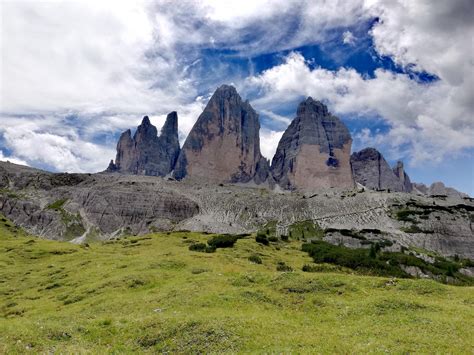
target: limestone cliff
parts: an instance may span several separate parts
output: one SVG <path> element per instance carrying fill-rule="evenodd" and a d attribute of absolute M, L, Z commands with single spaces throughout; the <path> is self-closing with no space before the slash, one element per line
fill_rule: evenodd
<path fill-rule="evenodd" d="M 412 184 L 409 177 L 405 171 L 404 172 L 404 167 L 403 162 L 399 161 L 398 161 L 396 165 L 393 169 L 394 174 L 396 175 L 403 187 L 402 191 L 407 192 L 411 192 L 412 190 Z"/>
<path fill-rule="evenodd" d="M 388 190 L 401 192 L 406 190 L 404 184 L 395 173 L 386 161 L 382 154 L 374 148 L 366 148 L 358 152 L 354 152 L 351 156 L 351 164 L 354 178 L 356 182 L 372 190 Z"/>
<path fill-rule="evenodd" d="M 133 137 L 130 130 L 123 132 L 117 144 L 117 150 L 116 161 L 109 164 L 107 171 L 112 172 L 116 171 L 119 172 L 140 175 L 164 176 L 170 173 L 174 167 L 176 161 L 180 150 L 178 137 L 177 116 L 177 112 L 172 112 L 168 115 L 159 137 L 156 127 L 152 125 L 147 115 L 144 117 L 142 123 L 138 127 Z"/>
<path fill-rule="evenodd" d="M 173 176 L 179 180 L 184 178 L 201 179 L 211 182 L 226 182 L 241 183 L 254 182 L 259 184 L 269 179 L 269 168 L 267 160 L 262 156 L 260 150 L 259 133 L 260 127 L 258 115 L 247 101 L 243 101 L 233 86 L 223 85 L 216 90 L 186 139 L 176 164 Z"/>
<path fill-rule="evenodd" d="M 324 104 L 309 98 L 299 104 L 296 117 L 284 133 L 278 145 L 276 153 L 272 161 L 271 169 L 276 182 L 284 189 L 314 189 L 335 187 L 342 188 L 352 188 L 354 184 L 350 164 L 350 155 L 352 140 L 347 127 L 336 117 L 330 114 Z"/>

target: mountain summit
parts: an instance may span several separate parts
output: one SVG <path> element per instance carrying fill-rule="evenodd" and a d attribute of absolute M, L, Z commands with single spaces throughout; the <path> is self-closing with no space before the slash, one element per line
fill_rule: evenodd
<path fill-rule="evenodd" d="M 267 160 L 261 155 L 259 135 L 260 126 L 258 115 L 247 101 L 243 101 L 233 86 L 222 85 L 215 92 L 189 134 L 183 146 L 174 171 L 174 175 L 177 179 L 190 178 L 202 178 L 212 182 L 222 182 L 245 183 L 252 181 L 259 184 L 267 180 L 269 176 L 269 168 Z"/>
<path fill-rule="evenodd" d="M 299 188 L 304 189 L 328 188 L 332 187 L 349 188 L 354 187 L 350 164 L 350 155 L 352 140 L 348 129 L 338 118 L 330 114 L 326 105 L 309 97 L 299 104 L 296 117 L 284 133 L 278 145 L 271 167 L 275 180 L 282 188 L 291 189 Z"/>
<path fill-rule="evenodd" d="M 157 128 L 151 124 L 148 116 L 144 117 L 132 139 L 130 130 L 125 131 L 121 135 L 117 145 L 117 153 L 115 163 L 112 160 L 107 170 L 111 172 L 115 171 L 139 175 L 164 176 L 170 173 L 174 166 L 180 150 L 178 135 L 177 112 L 171 112 L 168 115 L 159 137 L 157 134 Z"/>

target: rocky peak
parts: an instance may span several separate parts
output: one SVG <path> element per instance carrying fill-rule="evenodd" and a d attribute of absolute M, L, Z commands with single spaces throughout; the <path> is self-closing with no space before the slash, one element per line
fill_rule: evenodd
<path fill-rule="evenodd" d="M 160 136 L 164 137 L 168 137 L 177 138 L 178 136 L 178 118 L 177 113 L 178 112 L 174 111 L 167 115 L 166 121 L 161 130 Z"/>
<path fill-rule="evenodd" d="M 156 139 L 157 135 L 157 128 L 153 125 L 151 123 L 148 116 L 144 116 L 142 123 L 138 126 L 133 138 L 134 141 L 138 144 L 142 143 L 147 144 L 152 142 Z"/>
<path fill-rule="evenodd" d="M 243 101 L 234 86 L 222 85 L 215 92 L 189 134 L 184 144 L 176 165 L 174 174 L 177 179 L 190 178 L 199 178 L 217 182 L 252 182 L 261 183 L 263 177 L 268 178 L 269 174 L 268 164 L 260 153 L 259 138 L 259 131 L 260 127 L 258 115 L 248 101 Z"/>
<path fill-rule="evenodd" d="M 329 115 L 328 109 L 326 105 L 325 105 L 321 102 L 313 99 L 312 97 L 308 97 L 308 98 L 299 104 L 297 110 L 297 116 L 307 116 L 307 113 L 309 113 L 310 117 L 316 117 L 325 116 Z M 313 115 L 310 114 L 315 114 Z"/>
<path fill-rule="evenodd" d="M 336 117 L 331 114 L 323 103 L 310 97 L 299 104 L 295 118 L 284 133 L 278 145 L 271 167 L 275 179 L 284 189 L 313 189 L 335 187 L 350 188 L 354 185 L 349 161 L 352 139 L 346 126 Z"/>
<path fill-rule="evenodd" d="M 401 183 L 403 187 L 403 191 L 407 192 L 411 192 L 413 188 L 409 177 L 405 171 L 404 170 L 404 165 L 402 161 L 397 161 L 396 165 L 393 169 L 394 174 L 395 174 Z"/>
<path fill-rule="evenodd" d="M 467 198 L 470 196 L 453 188 L 445 186 L 445 184 L 441 182 L 433 182 L 428 188 L 425 184 L 417 183 L 413 183 L 414 190 L 413 192 L 430 196 L 434 195 L 441 196 L 445 196 L 453 198 Z"/>
<path fill-rule="evenodd" d="M 111 162 L 107 171 L 116 171 L 124 173 L 143 175 L 164 176 L 170 173 L 174 166 L 180 150 L 179 146 L 177 120 L 177 116 L 176 112 L 172 112 L 168 115 L 159 137 L 157 129 L 150 121 L 148 116 L 144 117 L 141 124 L 138 127 L 132 139 L 131 130 L 124 131 L 121 135 L 117 145 L 117 154 L 115 163 Z"/>
<path fill-rule="evenodd" d="M 404 191 L 404 185 L 394 173 L 381 153 L 374 148 L 366 148 L 358 152 L 354 152 L 351 156 L 351 163 L 353 174 L 355 181 L 370 189 L 379 190 Z"/>

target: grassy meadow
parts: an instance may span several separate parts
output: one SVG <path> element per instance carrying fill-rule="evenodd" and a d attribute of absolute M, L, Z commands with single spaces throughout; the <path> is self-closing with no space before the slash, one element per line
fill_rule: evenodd
<path fill-rule="evenodd" d="M 254 235 L 237 239 L 233 247 L 221 248 L 209 253 L 189 250 L 189 245 L 207 242 L 213 235 L 187 232 L 160 233 L 80 246 L 64 242 L 49 241 L 30 237 L 3 217 L 0 226 L 0 353 L 154 353 L 158 352 L 187 353 L 457 353 L 473 354 L 474 350 L 474 287 L 449 286 L 432 280 L 406 279 L 357 275 L 351 270 L 327 264 L 317 264 L 302 250 L 300 241 L 281 241 L 267 245 L 256 243 Z M 302 272 L 303 265 L 315 265 L 312 272 Z"/>

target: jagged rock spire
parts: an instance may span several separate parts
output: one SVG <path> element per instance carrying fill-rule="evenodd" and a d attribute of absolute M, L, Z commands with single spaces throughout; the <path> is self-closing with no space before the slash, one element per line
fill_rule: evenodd
<path fill-rule="evenodd" d="M 124 173 L 143 175 L 164 176 L 170 173 L 174 167 L 175 163 L 180 151 L 178 135 L 177 116 L 176 112 L 172 112 L 168 115 L 159 137 L 156 126 L 152 125 L 148 116 L 144 116 L 142 122 L 138 127 L 133 137 L 130 130 L 125 131 L 121 135 L 117 145 L 117 154 L 115 163 L 111 162 L 107 171 L 116 171 Z"/>
<path fill-rule="evenodd" d="M 204 179 L 208 181 L 221 182 L 248 182 L 253 181 L 259 184 L 266 180 L 269 176 L 268 162 L 261 154 L 260 150 L 259 133 L 260 127 L 258 115 L 247 101 L 243 101 L 234 86 L 222 85 L 215 92 L 189 134 L 183 146 L 174 171 L 174 175 L 177 179 L 190 178 Z"/>

